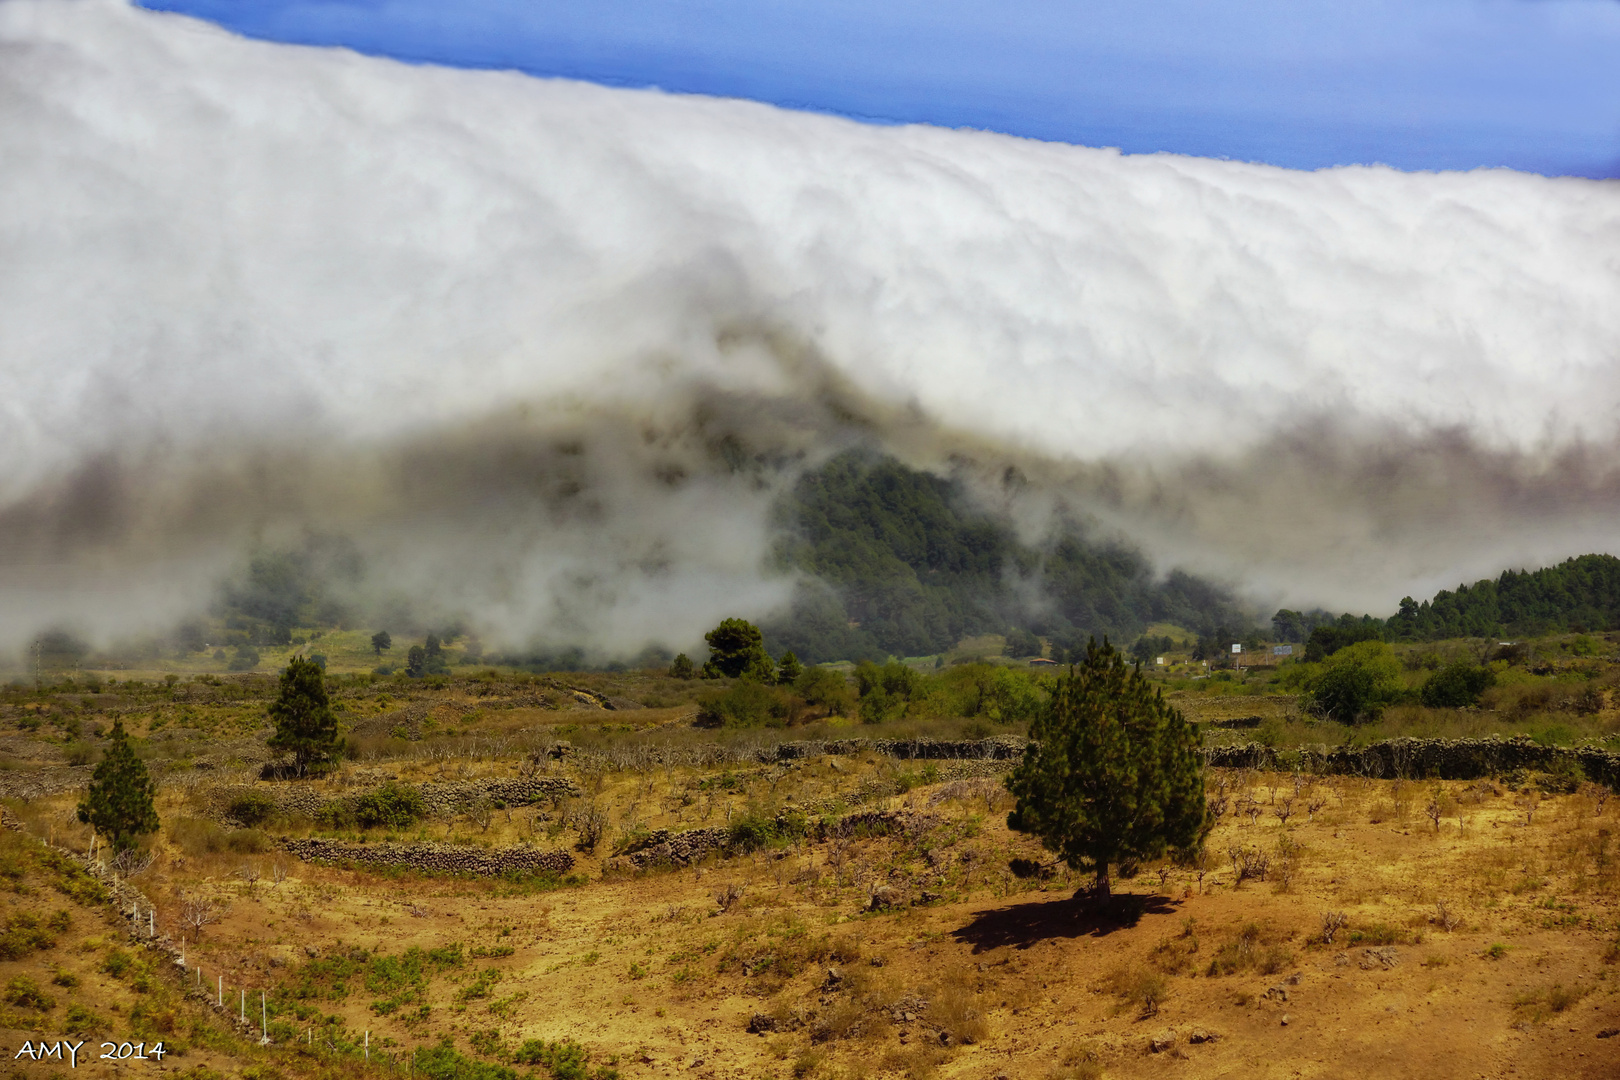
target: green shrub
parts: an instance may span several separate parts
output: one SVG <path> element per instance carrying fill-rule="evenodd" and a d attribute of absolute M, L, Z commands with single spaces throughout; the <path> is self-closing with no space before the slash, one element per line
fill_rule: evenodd
<path fill-rule="evenodd" d="M 708 696 L 702 703 L 701 719 L 708 724 L 732 728 L 784 727 L 792 714 L 793 697 L 787 690 L 750 679 L 745 679 L 737 682 L 726 690 Z"/>
<path fill-rule="evenodd" d="M 425 815 L 425 805 L 419 791 L 411 787 L 391 782 L 376 790 L 360 796 L 354 802 L 354 820 L 363 827 L 407 828 Z"/>
<path fill-rule="evenodd" d="M 114 948 L 105 957 L 102 964 L 102 970 L 115 978 L 122 978 L 131 968 L 133 960 L 130 954 L 120 949 Z"/>
<path fill-rule="evenodd" d="M 13 978 L 7 983 L 4 994 L 5 1002 L 12 1005 L 44 1011 L 54 1008 L 55 1000 L 43 991 L 36 981 L 27 976 L 20 975 Z"/>
<path fill-rule="evenodd" d="M 588 1054 L 584 1047 L 570 1040 L 551 1042 L 535 1039 L 525 1041 L 514 1057 L 516 1063 L 534 1066 L 545 1066 L 556 1080 L 587 1080 L 591 1075 L 587 1070 Z M 600 1075 L 604 1070 L 597 1070 Z"/>
<path fill-rule="evenodd" d="M 1369 640 L 1341 648 L 1332 654 L 1306 686 L 1306 704 L 1312 711 L 1325 718 L 1344 723 L 1352 723 L 1377 716 L 1383 707 L 1395 701 L 1401 692 L 1401 666 L 1386 642 Z"/>
<path fill-rule="evenodd" d="M 14 961 L 22 959 L 33 952 L 51 949 L 56 945 L 56 941 L 40 924 L 38 918 L 24 911 L 13 916 L 6 922 L 4 931 L 0 933 L 0 960 Z"/>
<path fill-rule="evenodd" d="M 429 1048 L 418 1048 L 413 1055 L 414 1072 L 430 1080 L 518 1080 L 518 1074 L 508 1066 L 483 1062 L 467 1057 L 456 1050 L 450 1037 L 445 1036 L 437 1046 Z"/>
<path fill-rule="evenodd" d="M 227 808 L 229 815 L 249 827 L 255 827 L 264 823 L 275 813 L 278 807 L 275 799 L 265 792 L 251 791 L 236 796 L 229 804 Z"/>
<path fill-rule="evenodd" d="M 94 1034 L 108 1029 L 106 1022 L 101 1016 L 85 1006 L 78 1004 L 71 1004 L 66 1011 L 65 1020 L 66 1033 L 76 1035 Z"/>
<path fill-rule="evenodd" d="M 1495 683 L 1495 674 L 1488 669 L 1460 661 L 1448 665 L 1431 676 L 1424 685 L 1421 692 L 1422 703 L 1429 708 L 1460 708 L 1476 704 L 1481 694 Z"/>

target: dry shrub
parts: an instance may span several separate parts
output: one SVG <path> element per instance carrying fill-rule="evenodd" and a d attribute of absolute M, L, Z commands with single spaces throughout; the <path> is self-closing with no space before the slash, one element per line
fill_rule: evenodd
<path fill-rule="evenodd" d="M 937 1075 L 939 1065 L 949 1058 L 948 1052 L 936 1046 L 922 1045 L 910 1048 L 896 1048 L 888 1050 L 878 1065 L 883 1072 L 903 1076 L 910 1080 L 930 1080 Z"/>
<path fill-rule="evenodd" d="M 269 851 L 273 845 L 270 837 L 256 828 L 228 830 L 207 819 L 185 817 L 176 819 L 168 825 L 169 838 L 187 857 L 229 853 L 238 854 L 254 854 Z"/>
<path fill-rule="evenodd" d="M 950 1045 L 972 1045 L 983 1041 L 988 1035 L 988 1026 L 978 996 L 963 989 L 953 988 L 947 990 L 931 1003 L 928 1015 L 930 1020 L 947 1037 Z"/>
<path fill-rule="evenodd" d="M 1265 974 L 1274 974 L 1291 965 L 1295 959 L 1294 953 L 1281 941 L 1274 938 L 1258 924 L 1250 923 L 1242 928 L 1236 937 L 1222 944 L 1206 971 L 1209 976 L 1230 975 L 1253 969 Z"/>
<path fill-rule="evenodd" d="M 1147 1018 L 1157 1014 L 1169 994 L 1169 983 L 1165 976 L 1155 971 L 1131 968 L 1122 968 L 1113 972 L 1108 979 L 1109 988 L 1119 1000 L 1120 1011 L 1135 1008 L 1140 1018 Z"/>
<path fill-rule="evenodd" d="M 1066 1048 L 1060 1057 L 1059 1064 L 1048 1072 L 1045 1080 L 1101 1080 L 1104 1074 L 1101 1050 L 1091 1041 L 1085 1041 Z"/>
<path fill-rule="evenodd" d="M 1554 1015 L 1563 1013 L 1577 1004 L 1591 992 L 1590 988 L 1579 986 L 1565 986 L 1560 983 L 1547 988 L 1528 990 L 1517 995 L 1513 1001 L 1515 1012 L 1523 1018 L 1535 1022 L 1540 1022 Z"/>

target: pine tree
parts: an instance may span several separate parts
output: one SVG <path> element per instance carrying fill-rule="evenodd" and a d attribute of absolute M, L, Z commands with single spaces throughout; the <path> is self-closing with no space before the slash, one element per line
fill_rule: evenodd
<path fill-rule="evenodd" d="M 281 675 L 279 697 L 269 708 L 269 714 L 277 727 L 267 746 L 276 752 L 292 752 L 298 772 L 302 774 L 310 765 L 326 761 L 335 755 L 338 745 L 337 724 L 324 683 L 324 673 L 318 665 L 308 660 L 294 657 Z"/>
<path fill-rule="evenodd" d="M 669 675 L 674 678 L 685 680 L 691 680 L 695 674 L 693 664 L 686 654 L 680 653 L 674 658 L 669 669 Z"/>
<path fill-rule="evenodd" d="M 154 806 L 156 783 L 129 743 L 121 720 L 116 720 L 109 736 L 109 745 L 103 759 L 96 767 L 84 801 L 77 806 L 78 820 L 91 826 L 99 834 L 107 839 L 116 853 L 133 847 L 137 836 L 157 831 L 160 825 Z"/>
<path fill-rule="evenodd" d="M 768 683 L 775 680 L 776 668 L 765 648 L 761 631 L 753 624 L 743 619 L 727 618 L 704 637 L 712 651 L 702 670 L 704 678 L 731 677 L 749 677 Z"/>
<path fill-rule="evenodd" d="M 1156 858 L 1173 849 L 1190 850 L 1202 844 L 1207 814 L 1198 739 L 1193 727 L 1105 640 L 1100 647 L 1092 639 L 1079 663 L 1056 685 L 1052 697 L 1030 726 L 1032 743 L 1006 785 L 1018 801 L 1008 820 L 1009 828 L 1033 834 L 1073 868 L 1095 872 L 1094 898 L 1105 902 L 1110 896 L 1109 867 L 1115 863 Z"/>
<path fill-rule="evenodd" d="M 782 655 L 779 662 L 776 681 L 781 685 L 793 685 L 803 671 L 803 667 L 794 653 L 790 649 Z"/>

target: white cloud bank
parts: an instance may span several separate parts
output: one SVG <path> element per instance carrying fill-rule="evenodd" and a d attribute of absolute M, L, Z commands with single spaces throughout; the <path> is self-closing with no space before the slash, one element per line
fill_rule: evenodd
<path fill-rule="evenodd" d="M 1011 461 L 1057 496 L 1127 531 L 1160 560 L 1250 583 L 1266 599 L 1369 608 L 1514 564 L 1615 547 L 1620 501 L 1620 184 L 1487 171 L 1436 175 L 1357 167 L 1313 173 L 1165 155 L 1137 157 L 974 132 L 869 126 L 755 105 L 441 68 L 241 40 L 208 25 L 101 0 L 0 1 L 0 626 L 9 641 L 66 617 L 113 633 L 190 608 L 244 544 L 313 526 L 342 529 L 430 601 L 474 608 L 495 633 L 585 637 L 626 649 L 651 638 L 686 643 L 721 614 L 780 602 L 784 586 L 761 578 L 766 506 L 790 462 L 862 436 L 926 465 L 965 453 L 988 475 Z"/>

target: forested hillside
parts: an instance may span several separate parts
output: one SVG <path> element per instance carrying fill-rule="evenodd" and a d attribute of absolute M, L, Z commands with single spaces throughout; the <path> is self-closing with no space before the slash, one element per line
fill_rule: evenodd
<path fill-rule="evenodd" d="M 1599 553 L 1572 558 L 1556 566 L 1533 571 L 1505 571 L 1494 581 L 1487 579 L 1436 594 L 1433 599 L 1419 604 L 1409 597 L 1402 599 L 1399 612 L 1385 623 L 1389 640 L 1422 640 L 1503 635 L 1522 636 L 1561 632 L 1613 629 L 1620 626 L 1620 558 Z"/>
<path fill-rule="evenodd" d="M 1075 524 L 1037 547 L 1020 543 L 1010 524 L 973 507 L 957 484 L 888 459 L 850 452 L 801 479 L 781 508 L 783 539 L 778 552 L 781 568 L 810 574 L 790 614 L 765 628 L 773 651 L 790 648 L 806 660 L 933 654 L 950 648 L 966 635 L 1024 630 L 1052 637 L 1062 648 L 1080 645 L 1088 635 L 1108 633 L 1121 640 L 1137 636 L 1150 623 L 1167 620 L 1205 633 L 1221 623 L 1239 627 L 1247 623 L 1234 600 L 1218 588 L 1179 572 L 1159 581 L 1142 555 L 1128 548 L 1092 540 Z"/>
<path fill-rule="evenodd" d="M 1390 641 L 1429 641 L 1467 637 L 1531 637 L 1545 634 L 1620 629 L 1620 558 L 1604 554 L 1588 554 L 1536 571 L 1506 571 L 1497 578 L 1438 592 L 1432 599 L 1420 603 L 1409 597 L 1402 598 L 1398 612 L 1387 619 L 1346 614 L 1335 617 L 1323 611 L 1301 612 L 1280 609 L 1273 618 L 1273 635 L 1283 641 L 1308 641 L 1307 659 L 1319 659 L 1346 645 L 1374 638 Z"/>

